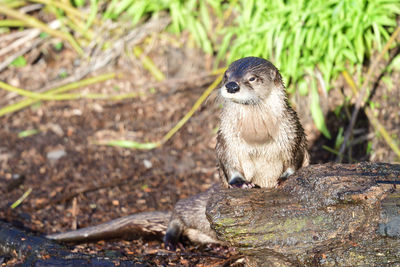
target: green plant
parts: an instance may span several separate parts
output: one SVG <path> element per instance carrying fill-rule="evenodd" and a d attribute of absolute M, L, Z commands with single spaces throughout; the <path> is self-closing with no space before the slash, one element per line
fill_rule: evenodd
<path fill-rule="evenodd" d="M 172 21 L 170 29 L 177 33 L 185 29 L 191 32 L 194 39 L 207 53 L 216 52 L 216 65 L 222 60 L 232 61 L 245 56 L 260 56 L 271 60 L 281 71 L 291 93 L 298 88 L 301 94 L 311 94 L 313 99 L 310 107 L 313 118 L 319 130 L 326 136 L 331 136 L 325 126 L 323 115 L 316 94 L 315 86 L 329 90 L 333 81 L 342 70 L 349 69 L 352 75 L 359 74 L 364 61 L 372 55 L 374 50 L 381 50 L 396 25 L 396 16 L 400 14 L 400 2 L 396 0 L 376 0 L 372 1 L 362 0 L 330 0 L 326 1 L 310 0 L 257 0 L 223 1 L 219 0 L 197 1 L 160 0 L 154 1 L 112 0 L 103 16 L 107 18 L 116 18 L 121 15 L 132 18 L 132 23 L 137 23 L 146 16 L 155 15 L 164 10 L 169 11 Z M 234 19 L 231 24 L 216 31 L 213 27 L 211 16 L 223 20 L 223 14 L 232 8 Z M 317 81 L 315 77 L 319 72 L 322 78 Z M 305 76 L 313 77 L 306 81 Z"/>
<path fill-rule="evenodd" d="M 374 49 L 381 50 L 396 25 L 396 15 L 400 14 L 400 3 L 395 0 L 376 0 L 372 1 L 362 0 L 341 0 L 319 1 L 315 0 L 303 1 L 264 0 L 258 1 L 247 1 L 241 0 L 240 5 L 242 11 L 236 19 L 234 27 L 229 28 L 229 32 L 233 32 L 236 38 L 232 42 L 229 53 L 229 59 L 233 60 L 248 55 L 262 56 L 271 59 L 281 70 L 288 79 L 288 85 L 294 84 L 305 76 L 310 69 L 313 73 L 316 69 L 321 71 L 325 82 L 328 86 L 332 78 L 337 76 L 340 71 L 346 68 L 346 64 L 353 65 L 358 65 L 363 63 L 366 57 L 370 56 Z M 228 51 L 220 51 L 221 54 Z"/>
<path fill-rule="evenodd" d="M 25 130 L 18 133 L 18 137 L 21 138 L 23 138 L 31 136 L 36 134 L 39 133 L 39 130 L 35 129 L 27 129 L 29 130 Z"/>
<path fill-rule="evenodd" d="M 75 6 L 80 7 L 84 6 L 85 4 L 85 0 L 74 0 L 72 1 Z"/>
<path fill-rule="evenodd" d="M 157 15 L 162 11 L 168 11 L 171 17 L 172 21 L 171 25 L 169 29 L 175 33 L 179 33 L 183 30 L 189 30 L 197 43 L 208 53 L 213 53 L 213 46 L 210 39 L 212 31 L 213 31 L 210 13 L 211 9 L 214 15 L 221 16 L 224 5 L 222 0 L 207 0 L 203 1 L 191 0 L 187 1 L 171 0 L 157 0 L 153 1 L 141 0 L 112 0 L 103 15 L 104 18 L 109 19 L 125 18 L 131 20 L 133 24 L 136 24 L 147 17 Z"/>
<path fill-rule="evenodd" d="M 341 71 L 346 70 L 362 84 L 363 64 L 376 50 L 380 51 L 397 25 L 396 19 L 400 13 L 400 2 L 396 0 L 329 0 L 325 1 L 311 0 L 206 0 L 202 1 L 192 0 L 111 0 L 99 1 L 69 0 L 76 7 L 89 5 L 88 14 L 61 1 L 49 0 L 30 0 L 34 2 L 45 4 L 59 18 L 66 18 L 63 30 L 53 30 L 43 23 L 27 15 L 19 13 L 15 9 L 25 4 L 26 1 L 1 0 L 0 12 L 20 21 L 25 25 L 38 28 L 50 35 L 58 37 L 67 42 L 79 53 L 83 54 L 82 46 L 93 38 L 93 27 L 98 26 L 99 18 L 115 20 L 128 20 L 134 25 L 145 21 L 151 17 L 167 13 L 172 18 L 168 30 L 177 34 L 185 30 L 189 31 L 192 37 L 205 52 L 210 54 L 216 53 L 215 68 L 222 61 L 229 63 L 236 59 L 246 56 L 259 56 L 269 59 L 279 68 L 284 78 L 289 92 L 299 91 L 301 95 L 310 94 L 312 100 L 310 108 L 313 119 L 319 130 L 326 136 L 330 137 L 319 102 L 319 92 L 331 89 L 332 83 Z M 392 63 L 390 68 L 399 69 L 399 56 Z M 82 38 L 77 40 L 69 34 L 70 30 Z"/>
<path fill-rule="evenodd" d="M 27 62 L 25 58 L 22 56 L 20 56 L 16 58 L 10 65 L 14 66 L 15 67 L 22 67 L 26 66 Z"/>
<path fill-rule="evenodd" d="M 331 89 L 332 80 L 336 78 L 341 71 L 346 69 L 355 70 L 360 69 L 366 58 L 370 58 L 374 50 L 381 50 L 396 25 L 396 15 L 400 14 L 400 1 L 376 0 L 372 1 L 360 0 L 349 1 L 343 0 L 317 1 L 319 0 L 299 1 L 267 0 L 255 1 L 247 1 L 241 0 L 239 6 L 241 11 L 236 18 L 234 26 L 224 29 L 225 40 L 221 43 L 231 43 L 231 45 L 221 45 L 218 56 L 228 54 L 229 61 L 245 56 L 252 55 L 267 58 L 276 64 L 283 74 L 290 91 L 294 91 L 297 83 L 303 84 L 306 76 L 310 76 L 314 79 L 308 85 L 308 91 L 312 96 L 311 113 L 318 128 L 325 136 L 329 137 L 323 118 L 319 103 L 315 102 L 316 95 L 314 77 L 316 73 L 321 72 L 323 79 L 318 80 L 320 88 Z M 303 95 L 306 89 L 304 85 L 298 88 Z"/>
<path fill-rule="evenodd" d="M 63 48 L 63 43 L 62 42 L 58 42 L 53 45 L 53 46 L 56 51 L 61 51 Z"/>

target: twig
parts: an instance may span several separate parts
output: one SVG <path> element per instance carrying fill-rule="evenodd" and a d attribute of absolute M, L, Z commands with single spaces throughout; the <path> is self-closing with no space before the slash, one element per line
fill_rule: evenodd
<path fill-rule="evenodd" d="M 29 41 L 37 37 L 40 33 L 40 31 L 39 30 L 35 30 L 30 32 L 26 35 L 20 38 L 9 45 L 0 50 L 0 56 L 1 56 L 17 48 L 22 45 L 26 45 Z"/>
<path fill-rule="evenodd" d="M 222 80 L 223 74 L 220 74 L 217 78 L 203 93 L 198 99 L 192 107 L 188 113 L 186 113 L 184 117 L 162 138 L 161 144 L 163 144 L 169 140 L 183 125 L 187 122 L 194 113 L 207 98 L 210 94 L 218 85 Z"/>
<path fill-rule="evenodd" d="M 356 101 L 354 110 L 352 114 L 350 122 L 347 128 L 345 133 L 343 142 L 340 148 L 338 157 L 336 158 L 336 162 L 341 162 L 344 153 L 348 142 L 355 124 L 360 108 L 366 104 L 364 102 L 368 93 L 367 90 L 373 73 L 375 73 L 378 64 L 390 47 L 395 40 L 397 36 L 400 32 L 400 27 L 397 27 L 384 47 L 377 57 L 372 63 L 368 71 L 365 79 L 362 85 L 361 90 Z"/>
<path fill-rule="evenodd" d="M 14 37 L 19 38 L 17 37 L 22 36 L 21 38 L 16 41 L 12 44 L 0 50 L 0 56 L 8 52 L 24 43 L 26 43 L 40 35 L 40 30 L 38 29 L 30 29 L 32 30 L 23 31 L 24 35 L 15 35 Z M 9 57 L 0 64 L 0 72 L 4 69 L 10 64 L 18 57 L 23 55 L 32 49 L 41 44 L 44 40 L 40 38 L 41 39 L 34 40 L 32 44 L 28 46 L 27 46 Z M 60 22 L 57 20 L 55 20 L 49 23 L 49 27 L 53 29 L 56 29 L 60 27 Z"/>
<path fill-rule="evenodd" d="M 54 6 L 61 9 L 72 16 L 68 16 L 68 18 L 77 26 L 73 26 L 75 31 L 79 32 L 82 36 L 86 37 L 86 36 L 90 39 L 92 39 L 93 32 L 87 30 L 90 29 L 75 17 L 77 17 L 83 20 L 87 20 L 89 15 L 91 22 L 95 22 L 97 25 L 100 21 L 96 18 L 95 14 L 86 14 L 75 8 L 66 2 L 61 1 L 43 0 L 31 0 L 34 2 L 45 4 L 49 6 Z"/>
<path fill-rule="evenodd" d="M 15 87 L 1 81 L 0 82 L 0 88 L 1 88 L 7 91 L 16 93 L 20 95 L 37 100 L 70 100 L 83 98 L 94 99 L 122 100 L 129 98 L 135 98 L 139 96 L 144 94 L 142 93 L 129 93 L 117 95 L 95 94 L 96 93 L 80 94 L 56 94 L 37 93 Z"/>
<path fill-rule="evenodd" d="M 2 36 L 0 42 L 5 42 L 19 38 L 28 34 L 32 31 L 37 31 L 37 29 L 28 29 L 24 30 L 12 32 L 6 35 Z"/>
<path fill-rule="evenodd" d="M 154 19 L 145 24 L 141 26 L 136 28 L 129 32 L 121 38 L 113 42 L 111 48 L 104 51 L 102 47 L 98 45 L 99 41 L 94 38 L 94 42 L 96 45 L 97 49 L 94 49 L 94 52 L 91 58 L 89 67 L 91 71 L 92 71 L 106 65 L 111 61 L 115 59 L 124 52 L 125 46 L 135 46 L 141 42 L 145 37 L 151 33 L 158 32 L 165 28 L 170 22 L 170 18 L 164 17 L 158 19 Z M 100 32 L 99 34 L 105 34 Z"/>
<path fill-rule="evenodd" d="M 83 51 L 76 41 L 70 34 L 55 30 L 51 28 L 47 25 L 33 17 L 17 11 L 4 5 L 0 5 L 0 13 L 2 13 L 8 16 L 13 17 L 22 21 L 26 23 L 26 24 L 39 29 L 53 36 L 59 37 L 60 38 L 69 42 L 79 55 L 83 55 Z"/>
<path fill-rule="evenodd" d="M 133 49 L 133 51 L 135 55 L 142 63 L 144 68 L 147 69 L 156 80 L 159 81 L 165 80 L 165 76 L 149 57 L 147 55 L 143 55 L 143 51 L 142 50 L 139 46 L 135 46 Z"/>
<path fill-rule="evenodd" d="M 75 196 L 72 201 L 72 203 L 71 214 L 73 219 L 71 227 L 72 230 L 76 230 L 77 228 L 77 215 L 78 211 L 79 207 L 78 209 L 77 199 Z"/>
<path fill-rule="evenodd" d="M 389 134 L 384 127 L 376 118 L 373 114 L 371 110 L 368 107 L 365 111 L 366 114 L 369 120 L 372 124 L 375 129 L 380 133 L 386 142 L 390 147 L 397 155 L 400 159 L 400 150 L 395 141 L 391 138 Z"/>
<path fill-rule="evenodd" d="M 354 146 L 361 143 L 365 142 L 365 141 L 373 139 L 375 137 L 375 133 L 369 133 L 367 134 L 366 134 L 355 139 L 353 139 L 349 145 L 350 146 Z"/>
<path fill-rule="evenodd" d="M 225 67 L 211 72 L 206 72 L 195 75 L 189 77 L 179 78 L 172 78 L 164 80 L 160 82 L 150 83 L 143 89 L 158 88 L 166 88 L 167 92 L 165 93 L 168 95 L 174 94 L 181 89 L 191 87 L 203 87 L 204 85 L 209 84 L 213 81 L 212 77 L 220 74 L 225 71 Z"/>
<path fill-rule="evenodd" d="M 9 57 L 1 63 L 0 64 L 0 72 L 1 72 L 13 62 L 18 57 L 23 55 L 32 49 L 36 47 L 41 44 L 44 40 L 42 39 L 38 39 L 34 41 L 33 42 L 30 46 L 28 46 L 26 47 Z"/>
<path fill-rule="evenodd" d="M 88 51 L 92 51 L 92 55 L 89 60 L 76 69 L 72 75 L 62 81 L 58 81 L 42 88 L 37 92 L 42 92 L 50 89 L 56 86 L 61 86 L 81 79 L 88 74 L 97 70 L 109 64 L 113 60 L 114 60 L 120 55 L 124 53 L 124 48 L 127 44 L 132 45 L 136 45 L 142 41 L 146 36 L 153 32 L 162 30 L 169 24 L 170 20 L 169 18 L 157 18 L 159 19 L 154 19 L 149 22 L 134 29 L 120 39 L 112 43 L 113 45 L 111 48 L 104 51 L 103 46 L 104 42 L 100 41 L 95 37 L 92 43 L 88 47 Z M 118 24 L 111 24 L 111 27 L 118 27 Z M 104 35 L 104 31 L 100 31 L 98 35 Z"/>
<path fill-rule="evenodd" d="M 123 53 L 126 45 L 136 45 L 144 39 L 149 34 L 163 29 L 169 24 L 170 20 L 169 18 L 157 18 L 159 19 L 154 19 L 147 23 L 134 29 L 115 42 L 113 42 L 113 46 L 109 50 L 104 51 L 103 47 L 99 41 L 93 42 L 94 55 L 91 56 L 89 61 L 87 61 L 74 71 L 74 73 L 67 78 L 61 81 L 57 81 L 35 91 L 38 92 L 52 91 L 54 87 L 58 87 L 75 82 L 81 79 L 91 72 L 103 67 Z M 38 101 L 36 100 L 28 99 L 6 107 L 0 110 L 0 117 L 6 114 L 20 110 Z M 117 24 L 111 24 L 111 27 L 117 27 Z M 7 66 L 8 66 L 12 61 L 7 64 L 1 64 Z M 116 100 L 121 97 L 115 96 Z M 100 35 L 102 32 L 99 32 Z"/>
<path fill-rule="evenodd" d="M 397 155 L 400 159 L 400 150 L 395 141 L 391 138 L 389 134 L 386 130 L 375 117 L 369 107 L 365 107 L 365 112 L 369 120 L 372 124 L 375 129 L 376 130 L 380 133 L 386 142 Z M 358 90 L 357 86 L 351 76 L 345 71 L 343 76 L 350 87 L 355 95 L 358 91 Z"/>
<path fill-rule="evenodd" d="M 58 20 L 62 22 L 63 26 L 62 28 L 65 32 L 69 32 L 71 29 L 74 33 L 75 31 L 75 36 L 79 36 L 79 35 L 89 40 L 93 39 L 92 38 L 93 33 L 90 31 L 86 31 L 84 30 L 85 24 L 75 16 L 67 11 L 63 14 L 57 11 L 56 7 L 52 5 L 49 4 L 48 7 Z M 65 5 L 68 6 L 67 2 Z"/>
<path fill-rule="evenodd" d="M 116 146 L 135 149 L 150 150 L 159 147 L 168 141 L 191 117 L 194 113 L 207 98 L 210 94 L 216 87 L 221 81 L 223 76 L 222 73 L 226 70 L 224 69 L 218 70 L 220 75 L 215 80 L 203 93 L 197 100 L 190 110 L 182 117 L 176 125 L 163 136 L 160 140 L 153 142 L 142 143 L 134 141 L 126 140 L 117 140 L 101 142 L 97 142 L 94 144 L 103 145 Z"/>
<path fill-rule="evenodd" d="M 30 0 L 33 2 L 44 4 L 52 6 L 55 6 L 63 10 L 76 16 L 81 18 L 82 19 L 86 19 L 87 16 L 88 15 L 81 12 L 77 9 L 71 6 L 64 3 L 63 2 L 63 1 L 42 0 Z"/>
<path fill-rule="evenodd" d="M 11 205 L 12 210 L 13 209 L 19 206 L 29 195 L 32 191 L 32 188 L 29 188 L 20 198 Z"/>
<path fill-rule="evenodd" d="M 32 5 L 28 5 L 20 8 L 19 11 L 19 12 L 26 13 L 30 13 L 30 12 L 38 10 L 42 8 L 44 6 L 41 4 L 30 4 Z"/>
<path fill-rule="evenodd" d="M 0 20 L 0 27 L 20 27 L 25 26 L 25 23 L 19 20 Z"/>
<path fill-rule="evenodd" d="M 104 81 L 110 79 L 114 78 L 116 76 L 115 73 L 109 73 L 107 74 L 101 75 L 76 82 L 60 87 L 54 88 L 44 93 L 45 95 L 57 94 L 75 89 L 95 83 Z M 26 99 L 17 103 L 10 105 L 0 109 L 0 117 L 6 114 L 14 112 L 24 108 L 38 102 L 38 100 L 32 99 Z"/>

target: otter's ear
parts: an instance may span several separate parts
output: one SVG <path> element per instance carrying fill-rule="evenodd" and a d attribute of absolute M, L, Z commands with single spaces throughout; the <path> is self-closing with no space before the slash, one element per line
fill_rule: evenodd
<path fill-rule="evenodd" d="M 272 78 L 273 83 L 274 81 L 275 86 L 279 86 L 282 85 L 282 78 L 281 74 L 280 74 L 278 69 L 272 69 L 271 73 L 272 75 L 271 74 Z"/>

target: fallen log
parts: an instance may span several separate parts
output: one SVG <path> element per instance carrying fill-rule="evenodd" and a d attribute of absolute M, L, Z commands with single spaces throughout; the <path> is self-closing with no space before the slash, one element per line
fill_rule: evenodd
<path fill-rule="evenodd" d="M 400 180 L 400 165 L 377 163 L 361 163 L 356 165 L 340 164 L 312 165 L 291 176 L 277 189 L 253 189 L 249 190 L 233 189 L 224 189 L 212 194 L 207 205 L 206 214 L 219 239 L 237 248 L 246 255 L 249 266 L 354 266 L 361 265 L 368 266 L 400 264 L 400 191 L 395 187 Z"/>
<path fill-rule="evenodd" d="M 110 257 L 97 257 L 96 255 L 92 255 L 72 252 L 68 247 L 57 244 L 56 242 L 51 240 L 17 228 L 6 222 L 0 221 L 0 255 L 14 255 L 21 259 L 25 259 L 22 266 L 134 266 L 136 262 L 116 259 L 110 259 Z"/>

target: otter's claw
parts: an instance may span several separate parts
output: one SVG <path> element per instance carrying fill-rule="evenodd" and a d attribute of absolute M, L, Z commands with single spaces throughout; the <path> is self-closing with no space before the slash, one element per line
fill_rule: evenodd
<path fill-rule="evenodd" d="M 180 248 L 183 252 L 184 248 L 184 247 L 182 243 L 177 240 L 173 239 L 166 237 L 168 238 L 164 238 L 164 240 L 165 248 L 170 251 L 176 251 L 177 248 Z"/>
<path fill-rule="evenodd" d="M 236 177 L 232 179 L 231 179 L 229 183 L 229 188 L 240 188 L 244 189 L 259 188 L 259 186 L 252 183 L 244 180 L 244 179 L 240 177 Z"/>

